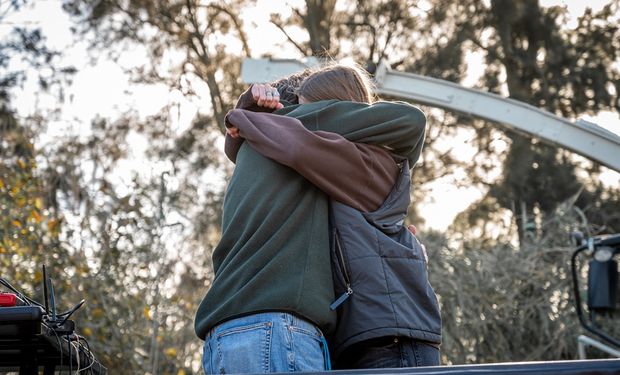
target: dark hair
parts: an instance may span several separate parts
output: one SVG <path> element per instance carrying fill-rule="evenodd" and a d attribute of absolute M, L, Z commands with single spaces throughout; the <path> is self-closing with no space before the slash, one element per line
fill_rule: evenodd
<path fill-rule="evenodd" d="M 305 69 L 304 71 L 290 75 L 290 76 L 283 78 L 271 84 L 274 87 L 278 90 L 280 96 L 280 100 L 285 101 L 291 104 L 298 104 L 299 99 L 298 96 L 298 90 L 304 80 L 314 72 L 309 69 Z"/>

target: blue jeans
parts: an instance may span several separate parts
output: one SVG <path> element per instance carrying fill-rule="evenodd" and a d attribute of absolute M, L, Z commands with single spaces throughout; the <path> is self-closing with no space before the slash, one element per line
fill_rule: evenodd
<path fill-rule="evenodd" d="M 360 342 L 347 349 L 340 355 L 336 361 L 335 368 L 340 369 L 394 368 L 432 366 L 438 366 L 440 362 L 439 349 L 425 342 L 403 337 L 383 337 L 376 339 L 372 339 Z"/>
<path fill-rule="evenodd" d="M 203 367 L 206 374 L 255 373 L 306 371 L 310 372 L 323 371 L 329 368 L 327 349 L 325 340 L 321 332 L 314 324 L 290 314 L 282 312 L 271 312 L 250 315 L 224 322 L 211 330 L 205 339 L 203 357 Z"/>

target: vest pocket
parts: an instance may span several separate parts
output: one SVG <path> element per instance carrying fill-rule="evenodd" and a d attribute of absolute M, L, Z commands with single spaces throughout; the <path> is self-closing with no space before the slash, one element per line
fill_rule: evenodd
<path fill-rule="evenodd" d="M 404 227 L 402 227 L 398 232 L 390 235 L 387 235 L 377 230 L 376 231 L 377 240 L 380 254 L 382 258 L 404 258 L 424 261 L 424 257 L 421 245 L 415 236 Z"/>

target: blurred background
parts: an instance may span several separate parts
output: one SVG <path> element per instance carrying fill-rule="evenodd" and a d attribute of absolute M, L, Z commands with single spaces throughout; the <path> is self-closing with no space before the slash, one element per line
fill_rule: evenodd
<path fill-rule="evenodd" d="M 358 62 L 372 74 L 381 61 L 397 70 L 431 76 L 519 100 L 568 119 L 584 118 L 620 135 L 620 1 L 496 0 L 295 0 L 285 1 L 249 0 L 0 0 L 0 275 L 35 299 L 42 300 L 41 265 L 45 264 L 53 277 L 60 311 L 85 298 L 87 303 L 75 316 L 77 326 L 110 373 L 199 374 L 202 348 L 193 331 L 193 315 L 213 276 L 209 255 L 219 238 L 221 206 L 226 182 L 234 166 L 223 155 L 224 116 L 247 85 L 240 81 L 241 62 L 246 57 L 301 58 L 312 56 Z M 410 216 L 429 252 L 431 280 L 440 300 L 444 323 L 442 364 L 453 364 L 576 358 L 578 325 L 570 283 L 570 233 L 576 229 L 590 235 L 620 232 L 620 175 L 588 159 L 471 117 L 422 106 L 428 118 L 427 135 L 421 161 L 414 170 Z"/>

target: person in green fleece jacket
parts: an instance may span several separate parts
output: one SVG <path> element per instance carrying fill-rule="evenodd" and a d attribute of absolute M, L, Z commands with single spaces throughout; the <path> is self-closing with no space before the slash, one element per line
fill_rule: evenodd
<path fill-rule="evenodd" d="M 366 188 L 378 176 L 395 175 L 397 171 L 372 158 L 391 157 L 387 151 L 371 153 L 359 148 L 360 143 L 383 149 L 416 160 L 423 140 L 425 119 L 421 111 L 405 103 L 366 103 L 332 100 L 280 108 L 272 114 L 235 109 L 227 117 L 227 121 L 243 129 L 243 123 L 263 123 L 283 131 L 270 138 L 272 142 L 283 142 L 290 145 L 288 157 L 293 164 L 297 155 L 320 148 L 328 151 L 319 153 L 316 162 L 333 172 L 308 178 L 256 151 L 245 142 L 227 145 L 227 154 L 235 156 L 236 167 L 228 186 L 225 198 L 221 240 L 213 253 L 214 281 L 196 313 L 195 331 L 205 342 L 204 366 L 207 373 L 312 371 L 328 368 L 323 353 L 327 350 L 323 333 L 329 334 L 334 328 L 336 316 L 328 307 L 334 299 L 329 252 L 327 195 L 317 185 L 330 185 L 330 178 L 342 181 L 352 165 L 356 165 L 349 179 L 356 182 L 344 196 L 345 204 L 347 196 L 371 195 L 366 201 L 381 203 L 391 185 L 381 194 Z M 300 130 L 295 126 L 286 126 L 300 123 L 315 137 L 314 142 L 297 143 L 291 133 Z M 266 136 L 256 129 L 243 134 L 243 138 Z M 347 161 L 347 153 L 358 155 L 355 161 Z M 243 95 L 237 106 L 243 108 Z M 332 183 L 334 190 L 340 189 L 338 184 Z M 348 199 L 354 204 L 357 199 Z"/>

